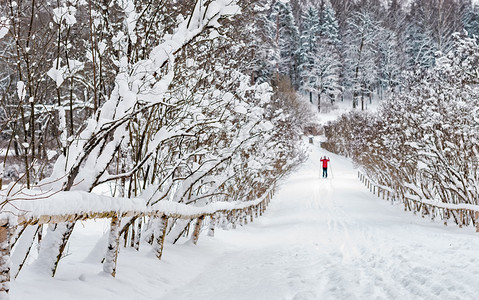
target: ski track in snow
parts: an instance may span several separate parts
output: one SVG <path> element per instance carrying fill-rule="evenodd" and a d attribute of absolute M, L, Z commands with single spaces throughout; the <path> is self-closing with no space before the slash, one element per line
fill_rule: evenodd
<path fill-rule="evenodd" d="M 166 245 L 162 261 L 156 260 L 146 245 L 137 252 L 131 249 L 120 249 L 116 279 L 103 274 L 99 262 L 104 249 L 93 246 L 108 227 L 108 222 L 98 224 L 95 237 L 81 225 L 77 225 L 69 247 L 71 255 L 61 263 L 55 280 L 36 273 L 30 265 L 12 285 L 12 299 L 94 299 L 153 299 L 157 300 L 184 299 L 288 299 L 297 300 L 320 299 L 477 299 L 479 288 L 479 234 L 472 228 L 459 229 L 453 225 L 446 227 L 439 221 L 435 222 L 404 212 L 401 205 L 394 205 L 371 194 L 357 178 L 357 172 L 348 160 L 325 151 L 314 144 L 309 160 L 299 169 L 283 182 L 264 215 L 246 226 L 233 230 L 216 230 L 216 237 L 210 238 L 203 232 L 196 247 L 189 242 L 178 245 Z M 319 158 L 325 154 L 331 158 L 330 179 L 321 179 Z"/>
<path fill-rule="evenodd" d="M 264 216 L 238 231 L 219 232 L 216 238 L 232 245 L 235 250 L 227 251 L 192 281 L 171 291 L 161 299 L 297 299 L 475 299 L 479 290 L 479 262 L 476 253 L 479 248 L 478 235 L 470 228 L 465 229 L 449 228 L 403 211 L 400 206 L 393 206 L 371 194 L 357 179 L 357 172 L 348 160 L 312 146 L 310 160 L 297 172 L 285 181 Z M 319 175 L 320 156 L 326 154 L 331 158 L 332 176 L 323 180 Z"/>

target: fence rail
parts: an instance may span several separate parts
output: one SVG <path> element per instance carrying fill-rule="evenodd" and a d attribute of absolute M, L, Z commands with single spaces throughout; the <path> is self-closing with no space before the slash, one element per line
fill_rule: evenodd
<path fill-rule="evenodd" d="M 437 217 L 444 221 L 444 225 L 447 225 L 448 221 L 452 218 L 457 225 L 461 228 L 471 224 L 476 227 L 476 232 L 479 232 L 479 205 L 445 203 L 423 199 L 417 196 L 411 195 L 403 195 L 386 186 L 380 185 L 374 182 L 362 172 L 358 170 L 358 177 L 363 184 L 374 194 L 383 199 L 393 202 L 398 201 L 404 204 L 404 211 L 413 211 L 414 214 L 420 213 L 422 217 L 429 216 L 433 221 Z"/>
<path fill-rule="evenodd" d="M 73 223 L 77 221 L 92 219 L 111 219 L 108 245 L 103 266 L 103 270 L 115 278 L 120 236 L 126 232 L 120 230 L 121 219 L 129 217 L 133 219 L 147 217 L 155 219 L 156 223 L 152 241 L 153 249 L 157 258 L 161 259 L 168 221 L 174 219 L 191 220 L 195 225 L 191 239 L 193 243 L 197 244 L 201 230 L 205 226 L 205 222 L 209 217 L 208 236 L 214 236 L 214 230 L 220 217 L 227 220 L 235 229 L 237 224 L 247 224 L 263 214 L 274 193 L 274 186 L 258 200 L 235 203 L 216 203 L 202 207 L 191 207 L 187 205 L 175 203 L 163 203 L 167 206 L 156 206 L 151 210 L 137 211 L 133 210 L 120 212 L 116 211 L 92 211 L 88 212 L 51 215 L 46 214 L 34 215 L 30 214 L 20 215 L 14 218 L 8 217 L 0 218 L 0 299 L 8 299 L 9 285 L 11 278 L 9 261 L 11 256 L 12 240 L 11 236 L 20 226 L 24 229 L 29 226 L 64 223 Z"/>

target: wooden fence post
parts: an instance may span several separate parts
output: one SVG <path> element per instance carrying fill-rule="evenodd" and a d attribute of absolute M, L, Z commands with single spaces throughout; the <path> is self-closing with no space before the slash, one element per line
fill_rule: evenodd
<path fill-rule="evenodd" d="M 459 215 L 458 222 L 459 228 L 462 228 L 463 227 L 464 219 L 463 221 L 464 215 L 463 210 L 461 209 L 459 209 Z"/>
<path fill-rule="evenodd" d="M 202 216 L 201 216 L 197 218 L 197 222 L 195 227 L 192 239 L 193 239 L 193 243 L 196 245 L 199 238 L 199 236 L 201 229 L 203 221 L 205 217 L 203 214 Z"/>
<path fill-rule="evenodd" d="M 214 237 L 214 233 L 217 220 L 216 214 L 212 214 L 210 217 L 210 221 L 208 231 L 208 236 L 213 237 Z"/>
<path fill-rule="evenodd" d="M 135 242 L 134 246 L 135 250 L 139 251 L 141 235 L 142 225 L 142 221 L 143 221 L 141 217 L 136 221 L 138 221 L 137 234 L 136 232 Z"/>
<path fill-rule="evenodd" d="M 168 216 L 166 215 L 162 215 L 158 222 L 154 235 L 155 241 L 153 245 L 154 245 L 154 249 L 156 257 L 161 260 L 164 244 L 168 222 Z"/>
<path fill-rule="evenodd" d="M 124 248 L 126 248 L 128 244 L 128 238 L 130 230 L 130 227 L 128 226 L 124 233 L 123 238 L 124 236 L 124 245 L 123 243 Z"/>
<path fill-rule="evenodd" d="M 109 236 L 108 241 L 108 246 L 103 267 L 104 272 L 111 274 L 112 278 L 116 276 L 116 270 L 118 254 L 119 242 L 120 223 L 120 219 L 117 213 L 111 218 L 111 224 Z"/>
<path fill-rule="evenodd" d="M 445 227 L 452 214 L 459 228 L 466 226 L 472 223 L 474 224 L 478 233 L 479 233 L 479 211 L 477 211 L 459 208 L 451 208 L 453 209 L 439 207 L 423 203 L 421 200 L 410 199 L 402 195 L 397 196 L 399 192 L 395 191 L 390 191 L 389 188 L 383 188 L 374 184 L 366 175 L 358 171 L 358 178 L 375 196 L 377 188 L 377 196 L 387 200 L 391 200 L 391 204 L 393 205 L 395 201 L 403 201 L 405 211 L 412 211 L 415 215 L 420 211 L 422 218 L 429 214 L 432 221 L 434 221 L 437 213 L 444 222 Z M 265 210 L 263 208 L 260 212 Z"/>
<path fill-rule="evenodd" d="M 234 209 L 231 214 L 231 218 L 232 228 L 235 229 L 236 229 L 237 223 L 237 218 L 236 213 L 237 215 L 237 211 Z"/>
<path fill-rule="evenodd" d="M 10 239 L 9 235 L 10 231 L 8 220 L 7 222 L 0 226 L 0 256 L 1 254 L 0 261 L 0 299 L 9 299 L 10 277 L 11 279 L 10 272 Z"/>
<path fill-rule="evenodd" d="M 244 224 L 244 220 L 243 211 L 244 210 L 240 209 L 237 214 L 237 217 L 239 226 L 243 226 Z"/>
<path fill-rule="evenodd" d="M 131 232 L 130 247 L 132 247 L 132 249 L 135 245 L 135 240 L 137 236 L 136 235 L 136 227 L 135 229 L 136 222 L 137 220 L 135 219 L 132 223 L 130 227 L 131 227 Z"/>

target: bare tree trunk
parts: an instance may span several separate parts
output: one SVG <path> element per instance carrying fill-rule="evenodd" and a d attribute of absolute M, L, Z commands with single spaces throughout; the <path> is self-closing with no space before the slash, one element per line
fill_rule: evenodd
<path fill-rule="evenodd" d="M 318 112 L 321 112 L 321 95 L 318 91 Z"/>
<path fill-rule="evenodd" d="M 96 41 L 95 31 L 93 23 L 93 15 L 92 0 L 88 0 L 89 6 L 89 21 L 90 39 L 91 53 L 92 57 L 93 77 L 93 98 L 94 112 L 96 112 L 99 106 L 98 100 L 97 97 L 97 88 L 96 67 L 96 49 L 95 45 Z"/>
<path fill-rule="evenodd" d="M 361 110 L 364 111 L 364 94 L 362 91 L 361 96 Z"/>

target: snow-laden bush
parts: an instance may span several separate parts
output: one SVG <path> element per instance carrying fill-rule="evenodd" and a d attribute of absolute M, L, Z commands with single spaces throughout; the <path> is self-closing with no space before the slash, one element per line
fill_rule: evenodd
<path fill-rule="evenodd" d="M 177 5 L 156 2 L 126 1 L 114 4 L 108 12 L 98 9 L 97 2 L 92 1 L 92 10 L 88 10 L 84 2 L 75 2 L 75 8 L 55 8 L 53 15 L 41 15 L 43 21 L 53 18 L 50 27 L 41 28 L 45 35 L 58 33 L 57 53 L 44 45 L 44 51 L 55 58 L 52 66 L 41 65 L 45 75 L 18 82 L 15 97 L 19 98 L 22 116 L 11 121 L 6 125 L 24 127 L 24 136 L 11 137 L 24 144 L 25 174 L 1 193 L 3 205 L 12 204 L 19 198 L 36 199 L 29 208 L 41 207 L 42 199 L 60 192 L 72 193 L 71 205 L 55 207 L 55 214 L 71 214 L 77 202 L 91 194 L 91 200 L 97 199 L 92 191 L 107 184 L 121 199 L 144 200 L 150 207 L 163 200 L 195 206 L 203 206 L 212 202 L 249 201 L 261 197 L 305 157 L 299 143 L 302 125 L 298 118 L 305 116 L 295 97 L 267 83 L 257 84 L 246 74 L 252 70 L 243 56 L 249 51 L 249 33 L 244 25 L 254 19 L 249 13 L 255 10 L 245 2 L 216 0 Z M 43 240 L 38 260 L 53 274 L 75 224 L 71 223 L 50 227 Z M 55 143 L 43 143 L 41 147 L 57 153 L 47 158 L 52 160 L 53 170 L 49 171 L 36 151 L 38 134 L 27 129 L 39 128 L 35 113 L 49 118 L 45 126 L 54 124 Z M 156 220 L 148 220 L 145 227 L 135 218 L 124 221 L 119 234 L 126 234 L 131 226 L 143 234 L 142 240 L 152 241 Z M 189 222 L 169 221 L 168 231 L 176 241 L 188 227 Z M 45 102 L 33 95 L 31 87 L 38 85 L 45 89 Z M 80 22 L 88 19 L 92 18 L 91 32 L 84 32 Z M 25 67 L 30 56 L 18 57 L 21 68 Z M 85 36 L 96 33 L 99 40 L 84 40 Z M 40 136 L 45 137 L 52 133 L 45 129 Z M 241 11 L 240 24 L 234 21 Z M 6 39 L 12 43 L 15 37 L 8 35 Z M 9 214 L 3 208 L 3 216 Z"/>
<path fill-rule="evenodd" d="M 410 75 L 407 86 L 403 90 L 386 101 L 375 115 L 357 117 L 359 113 L 353 113 L 340 119 L 326 127 L 327 145 L 331 150 L 351 156 L 374 178 L 380 183 L 392 187 L 398 192 L 414 194 L 424 198 L 450 203 L 477 204 L 479 180 L 479 116 L 478 112 L 479 102 L 479 47 L 475 39 L 465 38 L 456 35 L 456 48 L 446 55 L 438 58 L 436 66 L 430 71 Z"/>

